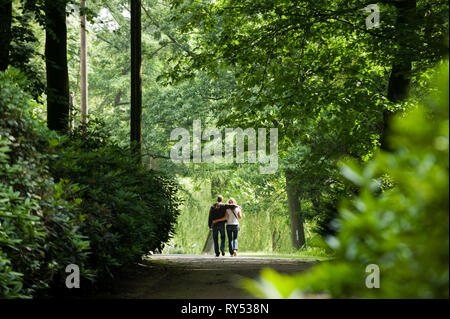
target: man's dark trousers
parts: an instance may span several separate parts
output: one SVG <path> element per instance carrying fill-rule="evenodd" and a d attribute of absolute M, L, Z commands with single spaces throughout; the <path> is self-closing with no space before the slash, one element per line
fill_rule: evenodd
<path fill-rule="evenodd" d="M 212 227 L 213 236 L 214 248 L 216 256 L 220 256 L 220 251 L 224 251 L 225 249 L 225 224 L 224 222 L 215 223 Z M 220 244 L 220 250 L 219 252 L 219 247 L 218 238 L 220 232 L 221 243 Z"/>

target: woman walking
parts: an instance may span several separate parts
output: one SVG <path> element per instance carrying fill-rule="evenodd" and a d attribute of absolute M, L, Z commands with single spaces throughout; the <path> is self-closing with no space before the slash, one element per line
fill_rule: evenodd
<path fill-rule="evenodd" d="M 227 238 L 228 236 L 229 251 L 231 256 L 236 256 L 238 248 L 238 233 L 240 229 L 239 226 L 239 221 L 242 217 L 242 211 L 240 206 L 232 209 L 227 209 L 224 217 L 213 221 L 214 223 L 226 220 L 227 226 L 226 224 Z M 237 201 L 233 198 L 229 198 L 228 204 L 232 204 L 237 205 Z"/>

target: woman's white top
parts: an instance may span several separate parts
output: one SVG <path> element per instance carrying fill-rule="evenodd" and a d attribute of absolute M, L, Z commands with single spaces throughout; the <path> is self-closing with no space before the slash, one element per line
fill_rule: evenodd
<path fill-rule="evenodd" d="M 227 219 L 227 225 L 239 225 L 239 222 L 237 218 L 239 211 L 240 213 L 240 208 L 238 207 L 234 209 L 234 215 L 233 212 L 231 209 L 227 209 L 227 214 L 228 212 Z"/>

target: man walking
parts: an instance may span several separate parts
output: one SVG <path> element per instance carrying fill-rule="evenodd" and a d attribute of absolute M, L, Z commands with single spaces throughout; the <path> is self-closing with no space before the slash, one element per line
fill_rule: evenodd
<path fill-rule="evenodd" d="M 209 214 L 208 223 L 209 227 L 212 231 L 214 246 L 215 253 L 216 257 L 219 257 L 221 251 L 223 257 L 225 254 L 225 221 L 218 222 L 213 224 L 213 220 L 225 217 L 226 209 L 232 209 L 238 206 L 236 205 L 223 204 L 223 196 L 219 195 L 216 203 L 211 206 Z M 220 247 L 220 253 L 219 250 L 219 244 L 218 242 L 219 232 L 221 240 Z"/>

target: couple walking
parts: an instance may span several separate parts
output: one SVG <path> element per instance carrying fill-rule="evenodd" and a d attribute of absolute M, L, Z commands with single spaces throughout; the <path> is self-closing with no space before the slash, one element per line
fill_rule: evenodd
<path fill-rule="evenodd" d="M 223 257 L 225 254 L 225 222 L 227 232 L 229 252 L 231 256 L 237 256 L 238 242 L 239 222 L 238 220 L 242 218 L 242 210 L 234 198 L 230 198 L 227 204 L 223 203 L 223 197 L 219 195 L 216 203 L 211 206 L 209 214 L 208 225 L 212 233 L 216 258 L 219 257 L 221 251 Z M 218 241 L 219 233 L 221 238 L 220 249 L 219 253 L 219 245 Z"/>

